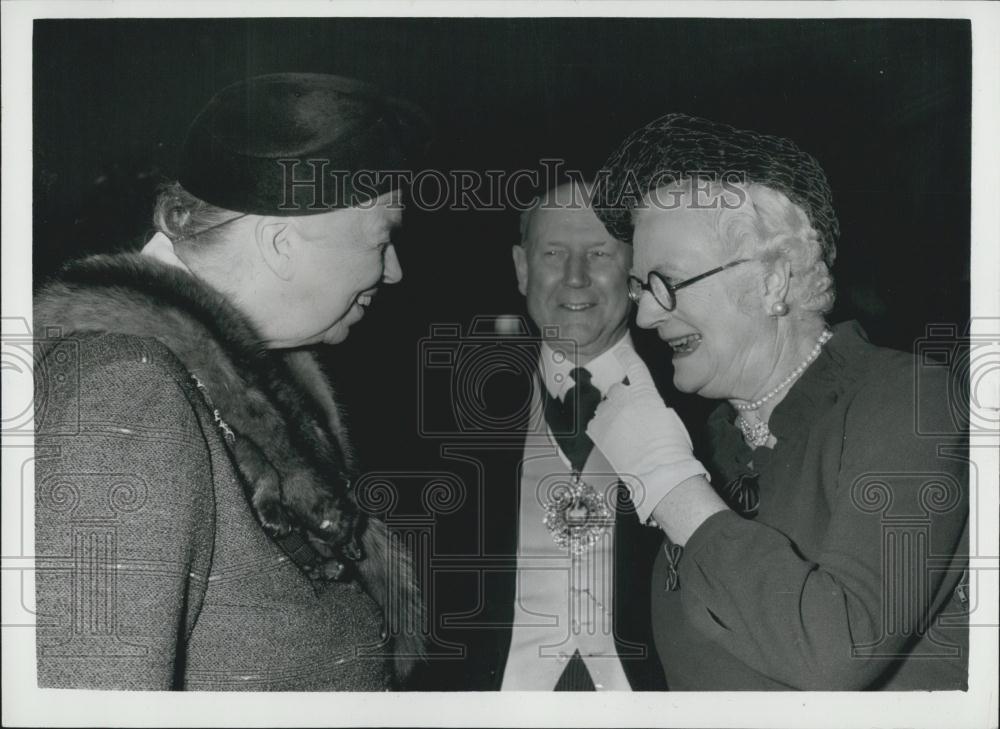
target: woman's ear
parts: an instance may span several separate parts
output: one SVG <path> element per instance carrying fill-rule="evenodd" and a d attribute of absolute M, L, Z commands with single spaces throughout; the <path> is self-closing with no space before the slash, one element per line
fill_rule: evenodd
<path fill-rule="evenodd" d="M 770 265 L 770 269 L 764 278 L 764 309 L 770 313 L 777 315 L 782 315 L 788 311 L 787 299 L 790 289 L 792 272 L 789 261 L 783 256 L 778 256 Z"/>
<path fill-rule="evenodd" d="M 280 280 L 287 281 L 291 279 L 294 271 L 294 257 L 296 249 L 296 234 L 293 228 L 286 219 L 271 217 L 263 217 L 258 222 L 255 228 L 255 237 L 258 250 L 265 264 Z"/>

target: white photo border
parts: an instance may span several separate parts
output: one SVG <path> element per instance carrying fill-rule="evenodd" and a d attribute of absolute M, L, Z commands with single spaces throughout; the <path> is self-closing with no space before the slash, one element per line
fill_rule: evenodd
<path fill-rule="evenodd" d="M 6 616 L 24 606 L 8 606 L 8 595 L 34 587 L 20 583 L 25 560 L 32 554 L 33 504 L 13 488 L 31 469 L 32 444 L 4 442 L 3 477 L 3 725 L 8 726 L 460 726 L 540 726 L 831 727 L 989 727 L 997 724 L 997 626 L 978 626 L 971 631 L 969 692 L 656 693 L 530 694 L 347 693 L 327 694 L 267 694 L 108 692 L 40 689 L 36 688 L 34 630 L 7 624 Z M 982 2 L 622 2 L 509 0 L 348 2 L 215 2 L 179 3 L 75 0 L 71 2 L 3 2 L 2 137 L 2 311 L 5 326 L 31 315 L 32 166 L 31 149 L 32 20 L 40 18 L 321 17 L 333 16 L 402 17 L 479 16 L 568 17 L 603 16 L 811 18 L 969 18 L 972 23 L 973 73 L 972 144 L 972 290 L 971 313 L 978 326 L 995 334 L 1000 323 L 1000 145 L 1000 6 Z M 998 614 L 998 523 L 985 517 L 972 542 L 986 553 L 973 555 L 980 570 L 978 605 L 988 616 Z M 997 515 L 998 449 L 994 445 L 972 450 L 981 484 L 977 514 Z"/>

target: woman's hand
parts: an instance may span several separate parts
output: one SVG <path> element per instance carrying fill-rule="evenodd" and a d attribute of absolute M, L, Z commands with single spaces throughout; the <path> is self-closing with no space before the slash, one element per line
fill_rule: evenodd
<path fill-rule="evenodd" d="M 718 504 L 722 503 L 708 484 L 704 467 L 694 457 L 688 432 L 674 410 L 664 404 L 645 364 L 630 347 L 620 347 L 613 351 L 627 374 L 627 382 L 613 385 L 588 426 L 587 433 L 609 461 L 628 488 L 641 521 L 646 522 L 657 505 L 678 485 L 697 477 Z M 666 531 L 669 527 L 657 518 Z M 696 489 L 697 494 L 705 496 L 701 490 Z"/>

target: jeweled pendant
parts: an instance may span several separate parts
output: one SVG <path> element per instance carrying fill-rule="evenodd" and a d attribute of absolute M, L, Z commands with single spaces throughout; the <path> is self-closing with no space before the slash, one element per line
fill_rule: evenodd
<path fill-rule="evenodd" d="M 591 548 L 603 535 L 613 522 L 613 517 L 604 498 L 591 486 L 580 479 L 578 474 L 574 474 L 571 482 L 560 484 L 553 489 L 552 497 L 543 504 L 545 515 L 543 522 L 556 544 L 561 547 L 566 548 L 573 554 L 579 554 Z"/>
<path fill-rule="evenodd" d="M 754 448 L 764 446 L 772 435 L 766 422 L 760 421 L 753 423 L 750 422 L 741 415 L 737 417 L 736 424 L 739 428 L 747 444 Z"/>

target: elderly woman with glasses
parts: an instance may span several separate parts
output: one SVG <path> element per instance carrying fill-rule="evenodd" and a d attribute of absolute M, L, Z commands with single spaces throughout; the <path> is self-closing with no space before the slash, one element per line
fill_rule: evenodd
<path fill-rule="evenodd" d="M 913 356 L 871 345 L 856 322 L 829 326 L 824 317 L 835 300 L 831 272 L 838 229 L 828 184 L 819 164 L 789 141 L 673 113 L 632 134 L 609 159 L 594 205 L 612 235 L 635 245 L 630 297 L 638 304 L 637 324 L 654 330 L 673 352 L 674 384 L 682 391 L 721 401 L 710 418 L 706 474 L 678 481 L 671 466 L 690 454 L 690 441 L 677 416 L 664 406 L 639 358 L 627 361 L 628 380 L 611 389 L 587 431 L 630 486 L 639 512 L 666 535 L 653 575 L 653 622 L 657 647 L 671 690 L 758 690 L 963 689 L 967 682 L 966 564 L 968 507 L 966 440 L 953 422 L 947 376 L 937 368 L 921 371 Z"/>

